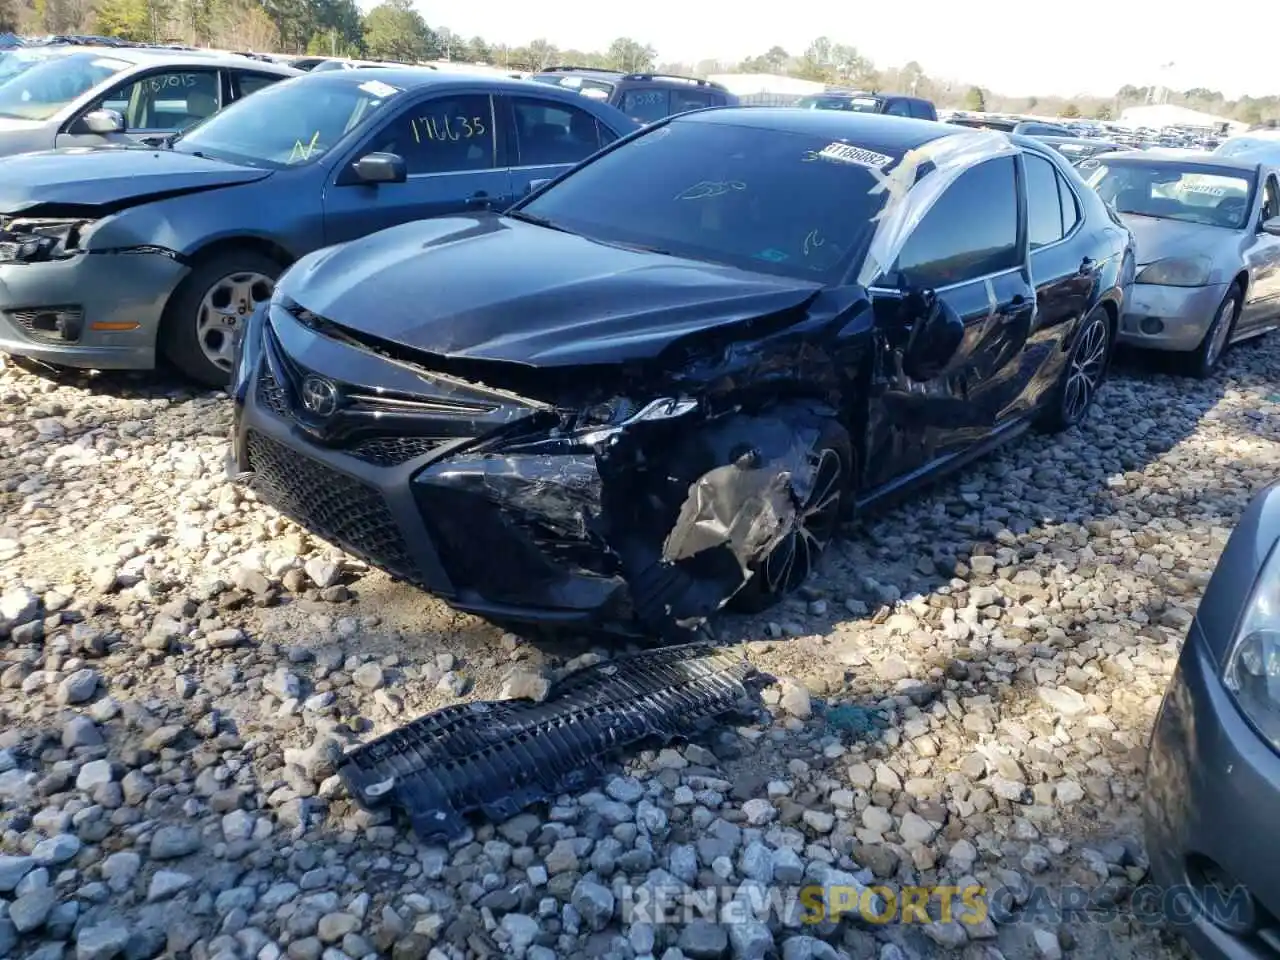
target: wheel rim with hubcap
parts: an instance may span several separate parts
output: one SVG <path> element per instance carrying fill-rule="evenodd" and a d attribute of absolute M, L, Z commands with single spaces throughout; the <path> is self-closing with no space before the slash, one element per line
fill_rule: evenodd
<path fill-rule="evenodd" d="M 798 513 L 793 528 L 767 556 L 759 573 L 768 591 L 774 594 L 785 594 L 797 588 L 810 575 L 827 543 L 834 534 L 838 525 L 844 486 L 844 468 L 839 454 L 831 448 L 825 448 L 819 453 L 812 489 Z"/>
<path fill-rule="evenodd" d="M 1228 296 L 1221 305 L 1215 318 L 1209 335 L 1210 339 L 1206 353 L 1205 363 L 1206 369 L 1212 369 L 1216 364 L 1224 349 L 1230 333 L 1231 323 L 1235 309 L 1235 298 Z"/>
<path fill-rule="evenodd" d="M 230 274 L 213 284 L 202 299 L 197 318 L 197 340 L 205 358 L 222 370 L 230 371 L 237 334 L 257 307 L 269 300 L 275 283 L 271 278 L 254 271 L 244 271 Z"/>
<path fill-rule="evenodd" d="M 1063 409 L 1066 421 L 1074 424 L 1084 415 L 1097 392 L 1105 369 L 1108 334 L 1105 320 L 1096 316 L 1082 334 L 1069 362 L 1068 374 L 1063 399 Z"/>

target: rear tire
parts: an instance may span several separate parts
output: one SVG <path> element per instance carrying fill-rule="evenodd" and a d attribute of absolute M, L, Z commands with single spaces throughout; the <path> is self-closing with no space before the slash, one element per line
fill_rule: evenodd
<path fill-rule="evenodd" d="M 745 613 L 760 612 L 773 606 L 804 583 L 817 565 L 822 553 L 834 537 L 844 516 L 853 485 L 855 458 L 848 432 L 835 420 L 828 420 L 809 451 L 809 461 L 814 467 L 814 479 L 811 491 L 799 512 L 794 529 L 767 555 L 752 564 L 752 577 L 732 599 L 730 609 Z"/>
<path fill-rule="evenodd" d="M 1187 373 L 1198 379 L 1207 379 L 1217 367 L 1230 342 L 1237 318 L 1242 297 L 1239 285 L 1235 284 L 1229 290 L 1218 307 L 1201 343 L 1187 358 Z"/>
<path fill-rule="evenodd" d="M 1081 422 L 1087 414 L 1104 382 L 1108 370 L 1112 344 L 1111 321 L 1105 307 L 1098 306 L 1088 315 L 1078 331 L 1068 357 L 1061 379 L 1037 424 L 1046 433 L 1059 433 Z"/>
<path fill-rule="evenodd" d="M 282 265 L 256 250 L 247 249 L 219 253 L 199 261 L 175 291 L 166 307 L 160 337 L 160 350 L 187 377 L 212 387 L 225 387 L 229 381 L 235 340 L 257 305 L 269 299 L 276 280 L 283 271 Z"/>

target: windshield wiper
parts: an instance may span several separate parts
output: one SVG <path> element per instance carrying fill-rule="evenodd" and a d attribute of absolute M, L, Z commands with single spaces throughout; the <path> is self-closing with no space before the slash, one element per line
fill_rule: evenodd
<path fill-rule="evenodd" d="M 570 233 L 574 232 L 565 227 L 557 224 L 546 217 L 534 214 L 530 214 L 520 210 L 513 210 L 505 213 L 504 216 L 514 219 L 561 232 Z"/>

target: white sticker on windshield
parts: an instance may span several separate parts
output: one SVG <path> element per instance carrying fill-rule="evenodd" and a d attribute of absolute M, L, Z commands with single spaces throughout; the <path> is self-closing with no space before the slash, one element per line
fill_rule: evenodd
<path fill-rule="evenodd" d="M 881 154 L 845 143 L 836 142 L 830 144 L 812 156 L 819 158 L 840 161 L 878 169 L 884 167 L 893 161 L 893 157 Z"/>
<path fill-rule="evenodd" d="M 364 83 L 360 84 L 359 89 L 375 97 L 382 98 L 390 97 L 399 92 L 398 89 L 381 81 L 372 80 Z"/>

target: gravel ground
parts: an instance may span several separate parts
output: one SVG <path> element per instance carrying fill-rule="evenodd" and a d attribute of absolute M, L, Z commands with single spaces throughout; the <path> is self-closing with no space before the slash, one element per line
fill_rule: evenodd
<path fill-rule="evenodd" d="M 1146 875 L 1137 812 L 1146 737 L 1186 627 L 1227 535 L 1250 496 L 1274 476 L 1280 444 L 1280 339 L 1234 350 L 1217 378 L 1203 384 L 1130 364 L 1120 367 L 1086 425 L 1054 440 L 1029 436 L 910 502 L 853 527 L 802 596 L 760 617 L 728 619 L 723 630 L 757 666 L 777 677 L 760 723 L 723 730 L 709 741 L 635 757 L 600 786 L 442 848 L 420 844 L 403 824 L 353 808 L 333 773 L 338 750 L 449 702 L 522 686 L 592 650 L 588 643 L 535 644 L 460 614 L 337 553 L 221 481 L 228 403 L 147 377 L 45 378 L 11 365 L 0 370 L 0 804 L 0 957 L 325 958 L 587 957 L 816 958 L 1181 956 L 1183 947 L 1159 930 L 1125 917 L 1056 918 L 1042 908 L 1070 884 L 1093 891 L 1095 905 L 1126 904 Z M 795 924 L 760 907 L 761 890 L 802 884 L 977 885 L 1016 893 L 1024 914 L 991 922 Z M 699 919 L 653 925 L 624 909 L 627 885 L 712 888 L 738 900 Z"/>

